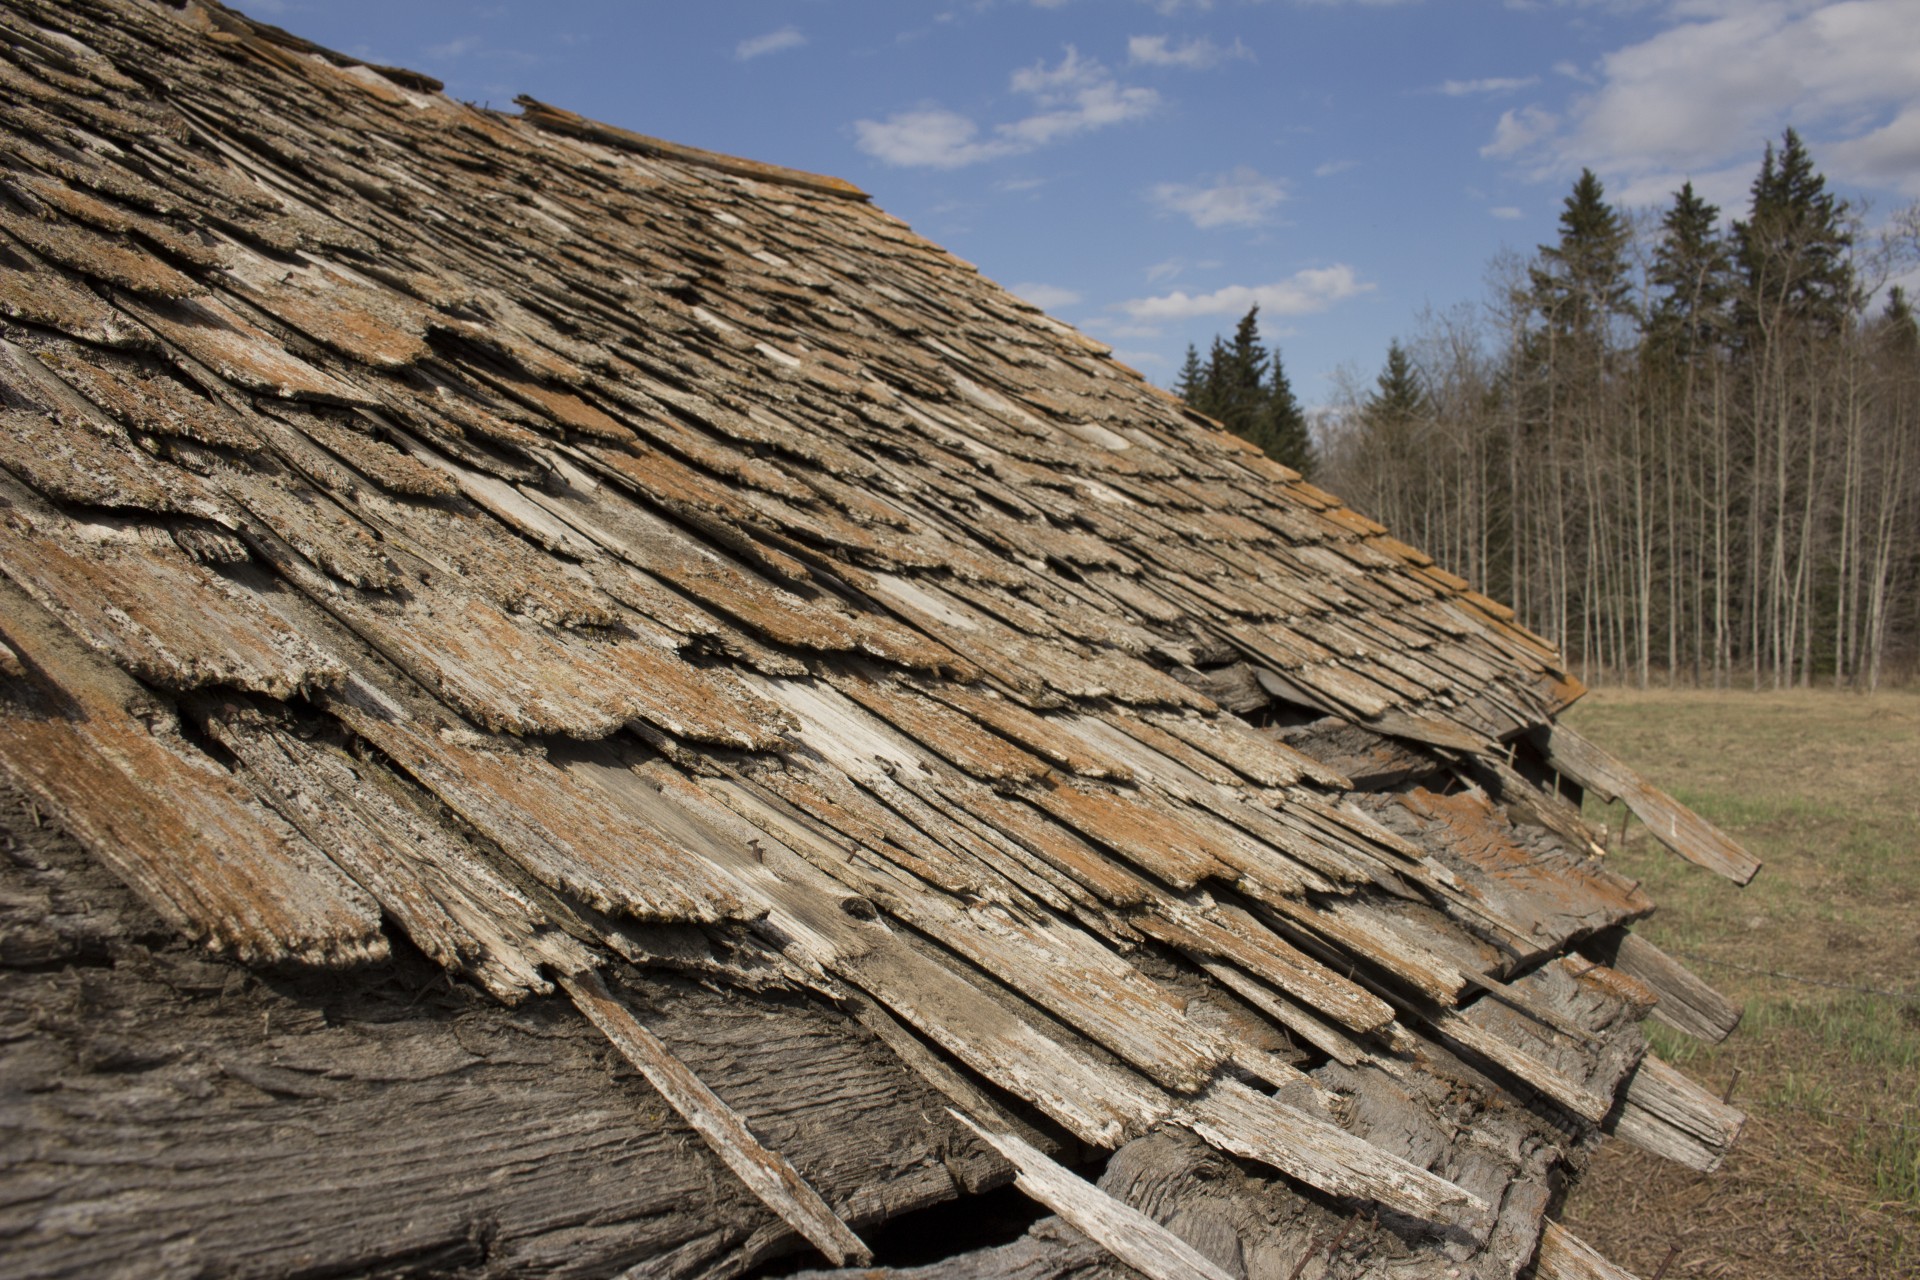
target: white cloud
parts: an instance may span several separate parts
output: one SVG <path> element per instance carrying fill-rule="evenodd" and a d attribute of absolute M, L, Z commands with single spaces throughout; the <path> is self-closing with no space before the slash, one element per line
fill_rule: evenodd
<path fill-rule="evenodd" d="M 1495 219 L 1510 220 L 1516 220 L 1524 217 L 1524 211 L 1518 207 L 1510 206 L 1498 206 L 1490 209 L 1491 214 Z"/>
<path fill-rule="evenodd" d="M 1313 171 L 1316 177 L 1328 177 L 1357 168 L 1359 162 L 1352 159 L 1342 159 L 1322 163 Z"/>
<path fill-rule="evenodd" d="M 1161 209 L 1188 217 L 1196 227 L 1204 229 L 1223 226 L 1255 226 L 1267 221 L 1272 211 L 1288 197 L 1284 186 L 1277 181 L 1264 177 L 1250 167 L 1241 166 L 1206 186 L 1170 183 L 1157 184 L 1149 193 L 1150 200 Z"/>
<path fill-rule="evenodd" d="M 735 47 L 734 55 L 737 60 L 744 61 L 802 46 L 807 42 L 806 37 L 795 27 L 790 25 L 774 31 L 743 40 Z"/>
<path fill-rule="evenodd" d="M 1206 36 L 1192 39 L 1176 46 L 1167 35 L 1152 36 L 1132 36 L 1128 42 L 1128 60 L 1130 64 L 1181 68 L 1189 70 L 1205 70 L 1229 59 L 1251 59 L 1252 53 L 1237 37 L 1231 45 L 1222 47 Z"/>
<path fill-rule="evenodd" d="M 1350 265 L 1338 264 L 1330 267 L 1303 270 L 1283 280 L 1263 285 L 1234 285 L 1196 296 L 1179 291 L 1160 296 L 1132 300 L 1119 304 L 1119 309 L 1134 320 L 1153 321 L 1216 315 L 1240 315 L 1256 304 L 1269 316 L 1314 314 L 1348 297 L 1371 290 L 1376 286 L 1358 279 Z"/>
<path fill-rule="evenodd" d="M 1082 57 L 1069 45 L 1058 66 L 1050 67 L 1043 61 L 1014 72 L 1009 83 L 1012 91 L 1032 100 L 1032 114 L 997 126 L 985 137 L 971 118 L 934 105 L 894 114 L 883 121 L 861 120 L 854 124 L 859 149 L 887 163 L 904 166 L 952 168 L 1028 152 L 1086 132 L 1141 118 L 1156 110 L 1161 99 L 1153 89 L 1123 85 L 1098 59 Z"/>
<path fill-rule="evenodd" d="M 1051 311 L 1076 304 L 1082 300 L 1082 294 L 1069 288 L 1042 283 L 1030 282 L 1010 285 L 1011 292 L 1044 311 Z"/>
<path fill-rule="evenodd" d="M 1540 79 L 1536 74 L 1524 77 L 1494 77 L 1466 80 L 1447 80 L 1442 83 L 1439 91 L 1444 95 L 1457 97 L 1481 94 L 1499 94 L 1513 92 L 1538 85 Z"/>
<path fill-rule="evenodd" d="M 883 121 L 862 120 L 855 123 L 857 147 L 887 164 L 947 169 L 960 167 L 1012 153 L 1001 143 L 978 140 L 978 125 L 963 115 L 940 108 L 925 108 L 896 114 Z"/>
<path fill-rule="evenodd" d="M 1684 176 L 1731 167 L 1752 171 L 1760 143 L 1790 125 L 1799 129 L 1825 171 L 1840 179 L 1920 195 L 1920 108 L 1915 107 L 1920 65 L 1914 0 L 1671 0 L 1668 27 L 1641 42 L 1607 53 L 1593 65 L 1594 87 L 1576 98 L 1550 128 L 1533 128 L 1552 117 L 1505 117 L 1483 154 L 1520 160 L 1535 177 L 1562 177 L 1584 163 L 1623 188 L 1670 190 Z"/>
<path fill-rule="evenodd" d="M 1530 105 L 1522 108 L 1505 110 L 1497 122 L 1493 139 L 1479 151 L 1483 157 L 1497 158 L 1516 156 L 1553 135 L 1559 124 L 1559 117 L 1536 106 Z"/>

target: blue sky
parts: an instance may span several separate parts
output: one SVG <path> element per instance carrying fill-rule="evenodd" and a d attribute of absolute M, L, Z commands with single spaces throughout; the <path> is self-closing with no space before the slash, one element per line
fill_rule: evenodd
<path fill-rule="evenodd" d="M 1659 204 L 1682 178 L 1738 213 L 1765 141 L 1793 123 L 1839 190 L 1870 203 L 1875 224 L 1920 200 L 1920 0 L 1030 0 L 676 0 L 254 0 L 237 7 L 336 49 L 439 76 L 453 96 L 508 110 L 519 92 L 646 134 L 853 180 L 885 208 L 999 281 L 1105 342 L 1156 382 L 1170 381 L 1189 342 L 1204 347 L 1255 302 L 1304 402 L 1324 403 L 1343 364 L 1370 378 L 1392 337 L 1412 332 L 1418 312 L 1481 299 L 1491 258 L 1553 239 L 1560 202 L 1581 167 L 1591 165 L 1624 204 Z"/>

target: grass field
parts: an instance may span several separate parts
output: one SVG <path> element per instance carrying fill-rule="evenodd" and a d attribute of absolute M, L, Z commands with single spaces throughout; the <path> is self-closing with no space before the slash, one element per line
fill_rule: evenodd
<path fill-rule="evenodd" d="M 1629 692 L 1595 691 L 1568 715 L 1568 721 L 1741 840 L 1768 865 L 1744 891 L 1676 859 L 1636 826 L 1612 856 L 1618 868 L 1643 882 L 1661 909 L 1637 928 L 1746 1008 L 1742 1027 L 1723 1045 L 1708 1046 L 1655 1027 L 1655 1051 L 1719 1093 L 1729 1085 L 1750 1119 L 1740 1146 L 1719 1173 L 1705 1177 L 1609 1142 L 1575 1190 L 1563 1214 L 1569 1227 L 1644 1277 L 1653 1277 L 1677 1245 L 1665 1277 L 1920 1277 L 1920 694 Z M 1590 808 L 1589 816 L 1618 828 L 1621 812 Z"/>

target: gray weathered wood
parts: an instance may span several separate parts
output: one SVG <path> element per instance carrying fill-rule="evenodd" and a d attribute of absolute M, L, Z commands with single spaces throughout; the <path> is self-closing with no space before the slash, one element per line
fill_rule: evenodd
<path fill-rule="evenodd" d="M 839 1266 L 871 1262 L 870 1252 L 785 1157 L 761 1144 L 737 1113 L 612 996 L 596 972 L 560 975 L 559 981 L 579 1008 L 688 1122 L 736 1174 L 763 1201 Z"/>
<path fill-rule="evenodd" d="M 1493 1210 L 1485 1201 L 1431 1173 L 1333 1125 L 1233 1081 L 1222 1080 L 1181 1110 L 1180 1120 L 1216 1148 L 1266 1164 L 1324 1192 L 1375 1201 L 1396 1210 L 1448 1226 L 1458 1226 L 1483 1238 L 1493 1221 Z"/>
<path fill-rule="evenodd" d="M 1660 998 L 1651 1015 L 1667 1025 L 1713 1044 L 1723 1040 L 1737 1027 L 1744 1012 L 1652 942 L 1623 928 L 1606 931 L 1587 941 L 1582 950 L 1648 986 Z"/>
<path fill-rule="evenodd" d="M 1721 1100 L 1663 1060 L 1650 1056 L 1641 1061 L 1606 1126 L 1616 1137 L 1706 1174 L 1718 1170 L 1745 1124 L 1745 1113 Z"/>
<path fill-rule="evenodd" d="M 1711 823 L 1650 784 L 1623 763 L 1564 724 L 1551 724 L 1538 727 L 1531 736 L 1551 767 L 1575 781 L 1604 800 L 1622 800 L 1660 842 L 1685 859 L 1743 885 L 1750 882 L 1762 867 L 1760 861 Z"/>
<path fill-rule="evenodd" d="M 958 1112 L 951 1113 L 1009 1160 L 1018 1171 L 1015 1185 L 1150 1280 L 1236 1280 L 1229 1274 L 1153 1219 L 1083 1180 L 1016 1137 L 983 1129 Z"/>
<path fill-rule="evenodd" d="M 1536 1280 L 1638 1280 L 1634 1274 L 1612 1263 L 1586 1243 L 1557 1223 L 1549 1222 L 1543 1231 L 1534 1271 Z"/>

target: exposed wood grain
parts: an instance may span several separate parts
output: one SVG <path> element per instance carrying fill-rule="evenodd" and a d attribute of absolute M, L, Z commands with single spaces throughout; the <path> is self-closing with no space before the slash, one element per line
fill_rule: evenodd
<path fill-rule="evenodd" d="M 1210 1144 L 1244 1158 L 1258 1160 L 1324 1192 L 1374 1201 L 1394 1209 L 1444 1225 L 1461 1227 L 1483 1238 L 1494 1222 L 1494 1208 L 1477 1196 L 1356 1136 L 1234 1081 L 1221 1080 L 1201 1098 L 1184 1106 L 1178 1118 Z"/>
<path fill-rule="evenodd" d="M 1227 1272 L 1151 1218 L 1079 1178 L 1014 1135 L 989 1131 L 957 1112 L 951 1113 L 1009 1160 L 1018 1171 L 1015 1185 L 1150 1280 L 1235 1280 Z"/>
<path fill-rule="evenodd" d="M 1610 1262 L 1602 1255 L 1556 1222 L 1548 1222 L 1543 1232 L 1535 1265 L 1536 1280 L 1639 1280 L 1634 1274 Z"/>
<path fill-rule="evenodd" d="M 0 770 L 40 801 L 151 905 L 184 931 L 242 957 L 267 962 L 291 959 L 318 965 L 352 965 L 386 954 L 377 907 L 363 889 L 179 734 L 174 721 L 131 678 L 85 649 L 17 588 L 0 581 L 0 626 L 28 674 L 0 688 L 7 729 L 0 736 Z"/>
<path fill-rule="evenodd" d="M 1736 1141 L 1746 1119 L 1744 1113 L 1721 1100 L 1666 1062 L 1650 1055 L 1641 1061 L 1607 1124 L 1612 1133 L 1626 1141 L 1704 1173 L 1716 1172 Z"/>
<path fill-rule="evenodd" d="M 666 1099 L 757 1196 L 838 1265 L 870 1263 L 872 1254 L 783 1156 L 762 1145 L 738 1114 L 678 1059 L 612 995 L 595 972 L 588 970 L 558 977 L 575 1004 Z"/>
<path fill-rule="evenodd" d="M 1551 724 L 1537 728 L 1531 736 L 1550 766 L 1606 800 L 1623 800 L 1659 841 L 1684 858 L 1744 886 L 1760 871 L 1761 863 L 1718 828 L 1650 784 L 1616 758 L 1565 725 Z"/>
<path fill-rule="evenodd" d="M 1716 1043 L 1724 1039 L 1738 1026 L 1744 1010 L 1724 997 L 1653 943 L 1626 929 L 1611 929 L 1597 935 L 1582 945 L 1585 952 L 1648 986 L 1660 999 L 1651 1012 L 1655 1019 L 1707 1042 Z"/>

